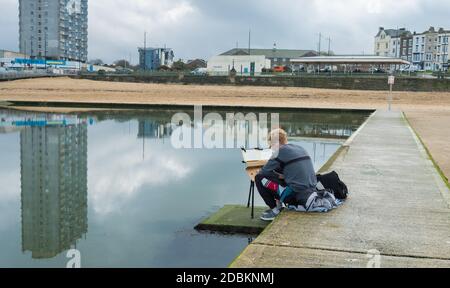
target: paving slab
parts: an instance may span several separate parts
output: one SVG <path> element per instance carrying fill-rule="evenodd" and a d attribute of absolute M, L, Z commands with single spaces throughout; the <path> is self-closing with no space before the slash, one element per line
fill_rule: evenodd
<path fill-rule="evenodd" d="M 337 171 L 348 186 L 351 194 L 349 199 L 341 208 L 326 214 L 313 214 L 289 212 L 282 213 L 233 263 L 231 267 L 247 267 L 279 265 L 302 267 L 350 267 L 359 266 L 360 263 L 350 263 L 345 259 L 360 255 L 354 259 L 365 259 L 369 250 L 376 250 L 387 259 L 390 267 L 447 267 L 450 260 L 450 210 L 448 200 L 448 189 L 427 155 L 424 149 L 400 111 L 377 111 L 353 139 L 348 148 L 340 154 L 329 169 Z M 286 252 L 292 249 L 292 253 Z"/>
<path fill-rule="evenodd" d="M 338 251 L 302 248 L 295 248 L 254 244 L 256 245 L 250 245 L 245 254 L 242 255 L 236 263 L 232 265 L 235 268 L 244 268 L 248 267 L 263 268 L 294 268 L 298 267 L 321 268 L 333 267 L 338 268 L 375 268 L 379 267 L 388 268 L 439 268 L 441 267 L 450 268 L 450 260 L 445 260 L 409 257 L 401 257 L 381 255 L 368 253 L 353 253 Z"/>

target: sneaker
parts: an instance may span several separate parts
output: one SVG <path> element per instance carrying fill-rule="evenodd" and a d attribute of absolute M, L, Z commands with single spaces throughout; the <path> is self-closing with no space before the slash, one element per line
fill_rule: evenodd
<path fill-rule="evenodd" d="M 272 209 L 269 209 L 265 211 L 264 210 L 263 215 L 267 213 L 272 212 Z M 280 212 L 284 210 L 285 209 L 284 205 L 283 207 L 279 208 L 281 207 L 276 207 L 278 208 Z"/>
<path fill-rule="evenodd" d="M 274 210 L 269 210 L 265 212 L 264 212 L 260 218 L 261 220 L 266 221 L 273 221 L 279 213 L 276 213 L 272 211 Z"/>

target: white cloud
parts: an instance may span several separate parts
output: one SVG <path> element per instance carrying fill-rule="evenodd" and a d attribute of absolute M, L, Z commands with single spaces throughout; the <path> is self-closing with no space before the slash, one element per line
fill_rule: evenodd
<path fill-rule="evenodd" d="M 341 54 L 373 52 L 373 38 L 379 26 L 389 28 L 404 27 L 422 32 L 432 26 L 449 28 L 448 13 L 450 9 L 450 0 L 400 0 L 396 1 L 384 0 L 279 0 L 216 0 L 212 1 L 202 0 L 89 0 L 89 58 L 101 58 L 108 62 L 123 58 L 132 58 L 133 62 L 137 61 L 137 47 L 143 45 L 144 31 L 148 31 L 148 46 L 167 46 L 175 49 L 176 57 L 185 59 L 199 57 L 206 58 L 235 46 L 237 41 L 243 46 L 247 45 L 248 28 L 252 27 L 252 46 L 257 47 L 271 47 L 275 40 L 278 47 L 289 48 L 316 49 L 319 32 L 332 38 L 332 49 Z M 18 0 L 2 0 L 2 11 L 9 11 L 0 17 L 0 48 L 18 50 Z"/>
<path fill-rule="evenodd" d="M 123 206 L 129 201 L 133 200 L 146 186 L 156 188 L 182 180 L 190 174 L 192 170 L 192 165 L 188 165 L 174 155 L 169 155 L 158 150 L 157 145 L 147 145 L 147 150 L 153 149 L 145 152 L 145 160 L 142 156 L 141 142 L 131 137 L 116 137 L 119 136 L 115 134 L 110 136 L 106 135 L 97 143 L 90 142 L 90 152 L 89 167 L 94 167 L 94 169 L 89 169 L 89 189 L 88 193 L 89 197 L 89 205 L 93 207 L 94 211 L 101 216 L 105 216 L 110 213 L 120 211 Z M 147 191 L 150 193 L 157 193 L 157 191 Z"/>

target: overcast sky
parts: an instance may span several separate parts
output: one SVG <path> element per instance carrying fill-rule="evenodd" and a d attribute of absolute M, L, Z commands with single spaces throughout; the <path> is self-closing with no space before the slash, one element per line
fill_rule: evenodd
<path fill-rule="evenodd" d="M 271 48 L 275 42 L 278 48 L 301 49 L 316 49 L 320 31 L 324 36 L 322 43 L 322 50 L 328 49 L 327 37 L 332 37 L 332 50 L 339 54 L 350 54 L 373 53 L 373 38 L 380 25 L 389 28 L 405 27 L 413 31 L 423 32 L 430 26 L 450 28 L 450 0 L 263 0 L 89 0 L 89 59 L 100 58 L 108 63 L 121 58 L 131 58 L 133 63 L 137 61 L 137 46 L 143 46 L 144 31 L 148 31 L 148 46 L 166 46 L 174 49 L 176 58 L 188 59 L 195 58 L 208 58 L 219 53 L 235 47 L 237 42 L 244 47 L 248 46 L 248 29 L 252 29 L 252 47 Z M 0 19 L 0 49 L 18 50 L 18 0 L 1 0 L 2 11 Z"/>

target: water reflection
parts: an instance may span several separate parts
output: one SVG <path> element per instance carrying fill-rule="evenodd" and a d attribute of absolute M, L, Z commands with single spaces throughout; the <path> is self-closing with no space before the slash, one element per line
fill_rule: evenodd
<path fill-rule="evenodd" d="M 14 122 L 16 126 L 26 127 L 20 131 L 21 187 L 22 233 L 22 251 L 32 251 L 32 258 L 36 259 L 47 258 L 52 258 L 73 245 L 88 231 L 87 210 L 87 123 L 81 123 L 66 125 L 60 122 L 27 120 Z"/>
<path fill-rule="evenodd" d="M 139 125 L 138 138 L 154 138 L 159 139 L 168 138 L 172 134 L 173 128 L 171 124 L 160 121 L 143 120 L 139 120 Z"/>
<path fill-rule="evenodd" d="M 246 204 L 249 179 L 242 170 L 240 151 L 231 149 L 173 149 L 168 139 L 172 133 L 171 116 L 180 110 L 161 110 L 93 112 L 72 114 L 32 113 L 0 109 L 0 159 L 7 160 L 0 162 L 0 183 L 12 192 L 0 194 L 0 233 L 0 266 L 37 267 L 48 266 L 65 267 L 63 251 L 76 246 L 82 253 L 84 267 L 108 266 L 113 267 L 225 267 L 254 237 L 208 235 L 198 234 L 193 228 L 199 220 L 227 204 Z M 281 126 L 288 131 L 291 141 L 301 144 L 311 155 L 317 170 L 341 144 L 335 138 L 346 139 L 364 120 L 367 113 L 280 111 Z M 20 146 L 20 151 L 14 150 L 10 156 L 8 149 Z M 306 136 L 311 136 L 334 139 L 313 139 Z M 13 221 L 21 217 L 21 226 Z M 225 115 L 225 110 L 219 113 Z"/>

